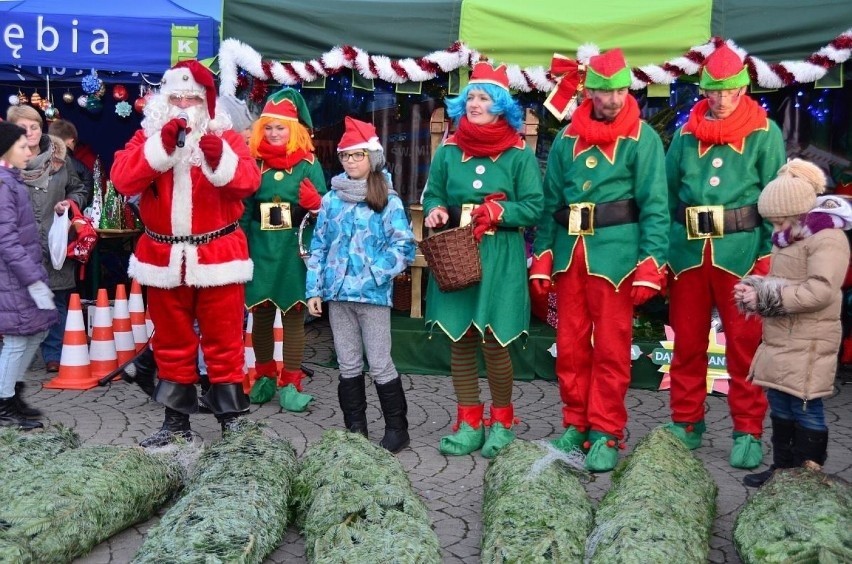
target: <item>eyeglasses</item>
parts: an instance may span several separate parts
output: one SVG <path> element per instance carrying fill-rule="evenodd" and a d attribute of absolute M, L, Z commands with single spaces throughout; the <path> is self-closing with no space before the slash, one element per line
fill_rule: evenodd
<path fill-rule="evenodd" d="M 737 88 L 739 89 L 704 91 L 705 98 L 711 99 L 715 101 L 726 99 L 733 101 L 737 100 L 745 91 L 741 88 Z"/>
<path fill-rule="evenodd" d="M 201 105 L 204 101 L 202 97 L 198 95 L 192 94 L 172 94 L 167 98 L 171 104 L 177 105 L 181 103 L 185 103 L 189 105 Z"/>
<path fill-rule="evenodd" d="M 341 163 L 345 163 L 350 159 L 355 162 L 359 162 L 363 161 L 366 156 L 367 158 L 367 152 L 352 152 L 348 153 L 342 152 L 338 153 L 338 157 Z"/>

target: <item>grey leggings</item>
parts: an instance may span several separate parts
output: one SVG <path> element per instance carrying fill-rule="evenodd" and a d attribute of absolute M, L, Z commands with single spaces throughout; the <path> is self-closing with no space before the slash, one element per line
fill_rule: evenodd
<path fill-rule="evenodd" d="M 357 377 L 362 373 L 364 366 L 363 358 L 365 352 L 370 369 L 370 375 L 375 383 L 384 384 L 397 378 L 398 374 L 391 358 L 390 307 L 364 303 L 328 301 L 329 318 L 341 377 L 345 379 Z"/>

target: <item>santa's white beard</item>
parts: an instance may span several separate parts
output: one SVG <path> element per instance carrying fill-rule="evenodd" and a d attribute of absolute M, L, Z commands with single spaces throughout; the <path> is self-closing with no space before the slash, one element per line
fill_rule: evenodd
<path fill-rule="evenodd" d="M 165 95 L 159 94 L 150 99 L 144 110 L 145 117 L 141 124 L 148 138 L 158 133 L 166 123 L 184 113 L 187 118 L 187 127 L 192 130 L 187 136 L 187 144 L 197 144 L 197 140 L 207 131 L 211 120 L 208 115 L 206 103 L 184 108 L 177 107 L 169 103 Z"/>

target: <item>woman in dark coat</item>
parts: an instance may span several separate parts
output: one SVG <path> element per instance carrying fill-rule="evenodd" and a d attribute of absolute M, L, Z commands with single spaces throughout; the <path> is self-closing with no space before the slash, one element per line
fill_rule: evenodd
<path fill-rule="evenodd" d="M 48 274 L 42 263 L 42 246 L 28 190 L 22 180 L 21 173 L 32 154 L 27 142 L 25 129 L 7 122 L 0 122 L 0 332 L 3 336 L 3 346 L 0 352 L 0 425 L 28 430 L 42 427 L 42 423 L 28 418 L 40 415 L 38 411 L 26 405 L 21 398 L 24 372 L 50 328 L 58 319 L 52 293 L 48 286 Z"/>

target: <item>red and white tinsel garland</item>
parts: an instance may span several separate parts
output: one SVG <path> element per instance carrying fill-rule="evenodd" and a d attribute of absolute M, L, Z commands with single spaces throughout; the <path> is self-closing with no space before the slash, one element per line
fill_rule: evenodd
<path fill-rule="evenodd" d="M 238 69 L 242 68 L 259 80 L 273 79 L 284 86 L 313 81 L 336 74 L 346 69 L 355 69 L 364 79 L 379 79 L 390 83 L 419 82 L 431 80 L 444 73 L 463 67 L 470 67 L 486 56 L 458 41 L 444 51 L 436 51 L 420 58 L 393 59 L 382 55 L 372 55 L 359 48 L 347 45 L 335 47 L 318 58 L 307 61 L 284 63 L 262 59 L 261 55 L 251 47 L 236 39 L 225 39 L 219 49 L 220 94 L 235 94 L 238 80 Z M 852 27 L 803 61 L 787 61 L 771 64 L 749 54 L 728 39 L 727 44 L 742 56 L 749 69 L 752 80 L 762 87 L 773 89 L 793 84 L 814 82 L 824 76 L 829 68 L 847 61 L 852 55 Z M 696 74 L 707 56 L 724 43 L 723 39 L 715 37 L 702 45 L 693 47 L 685 54 L 659 65 L 647 65 L 632 68 L 633 78 L 632 89 L 641 89 L 651 84 L 672 84 L 679 76 Z M 517 65 L 506 65 L 511 88 L 525 92 L 535 91 L 548 92 L 556 85 L 546 68 L 539 66 L 522 68 Z"/>

